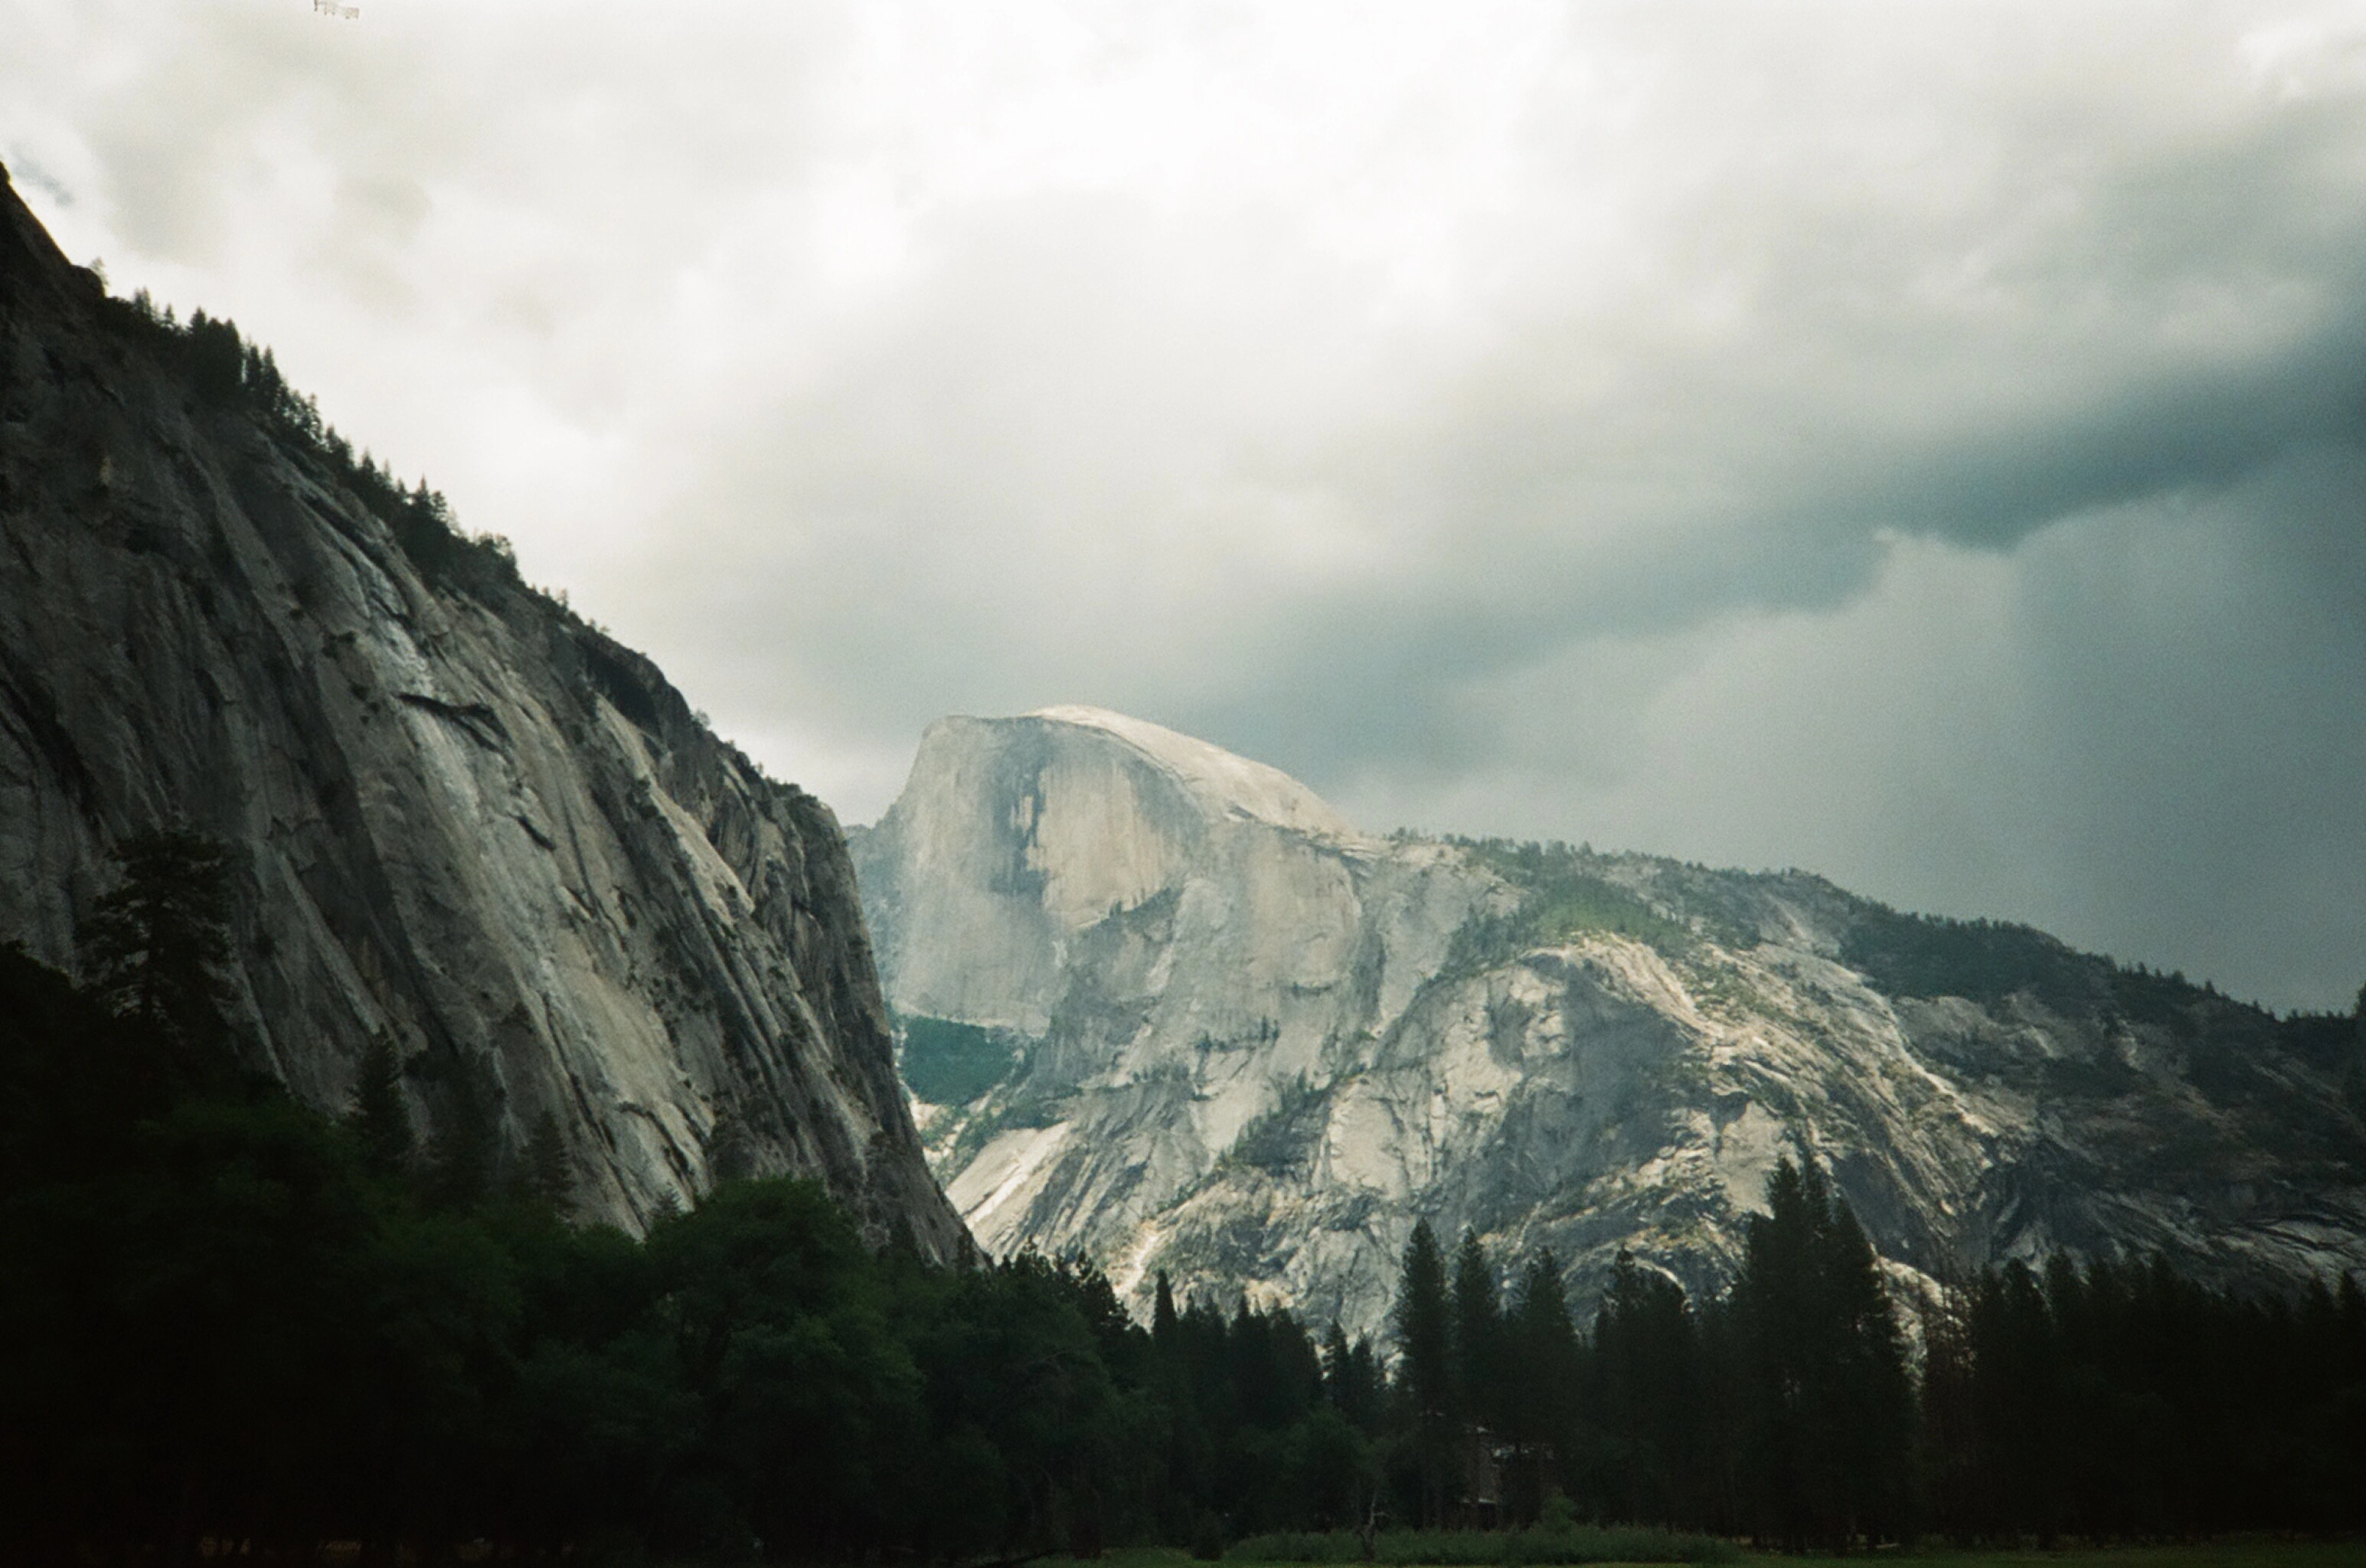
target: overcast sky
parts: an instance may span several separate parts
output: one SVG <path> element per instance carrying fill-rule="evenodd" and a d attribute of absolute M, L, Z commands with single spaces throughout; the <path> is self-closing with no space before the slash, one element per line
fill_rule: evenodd
<path fill-rule="evenodd" d="M 1366 825 L 1564 838 L 1748 867 L 1801 865 L 1905 908 L 2018 919 L 2284 1008 L 2348 1006 L 2366 963 L 2366 6 L 1632 4 L 631 4 L 365 0 L 355 20 L 293 0 L 9 0 L 0 58 L 0 155 L 68 253 L 180 307 L 233 315 L 350 437 L 447 492 L 468 527 L 510 536 L 525 573 L 655 656 L 726 735 L 861 822 L 885 807 L 930 718 L 1091 702 L 1173 725 L 1296 773 Z"/>

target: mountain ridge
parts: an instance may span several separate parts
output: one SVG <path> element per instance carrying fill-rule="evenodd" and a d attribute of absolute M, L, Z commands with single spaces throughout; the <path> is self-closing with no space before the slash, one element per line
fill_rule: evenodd
<path fill-rule="evenodd" d="M 1169 770 L 1189 787 L 1213 805 L 1295 831 L 1353 841 L 1362 836 L 1310 788 L 1279 770 L 1165 727 L 1105 709 L 1080 705 L 1057 705 L 1030 712 L 1024 717 L 1104 730 Z"/>
<path fill-rule="evenodd" d="M 969 1243 L 925 1167 L 893 1066 L 887 1023 L 840 830 L 825 804 L 763 773 L 708 730 L 654 665 L 520 580 L 504 544 L 457 533 L 438 496 L 401 486 L 347 446 L 227 321 L 176 322 L 67 263 L 0 173 L 0 936 L 71 972 L 78 931 L 110 879 L 109 846 L 163 825 L 187 826 L 231 849 L 232 1012 L 245 1061 L 317 1108 L 341 1109 L 373 1043 L 395 1045 L 413 1120 L 446 1124 L 463 1095 L 485 1095 L 513 1155 L 546 1116 L 565 1143 L 580 1213 L 637 1226 L 735 1172 L 818 1176 L 875 1237 L 906 1231 L 929 1256 L 957 1257 Z"/>
<path fill-rule="evenodd" d="M 1656 857 L 1501 841 L 1305 835 L 1157 790 L 1152 760 L 1108 724 L 1062 725 L 1057 711 L 933 726 L 897 803 L 852 841 L 891 1002 L 902 1016 L 907 1080 L 987 1087 L 964 1102 L 918 1107 L 937 1171 L 986 1247 L 1084 1251 L 1141 1307 L 1152 1274 L 1376 1327 L 1413 1218 L 1478 1232 L 1502 1260 L 1549 1245 L 1583 1298 L 1627 1247 L 1701 1292 L 1729 1277 L 1764 1172 L 1787 1149 L 1822 1160 L 1901 1279 L 1949 1275 L 2009 1257 L 2160 1250 L 2203 1275 L 2293 1278 L 2366 1266 L 2366 1047 L 2352 1020 L 2283 1021 L 2207 990 L 2079 953 L 2028 928 L 1905 917 L 1808 873 L 1728 873 Z M 1098 905 L 1043 894 L 1107 864 L 1135 870 L 1121 897 Z"/>

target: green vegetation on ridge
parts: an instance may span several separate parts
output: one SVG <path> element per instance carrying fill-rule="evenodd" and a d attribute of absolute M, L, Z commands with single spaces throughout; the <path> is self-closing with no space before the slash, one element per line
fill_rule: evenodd
<path fill-rule="evenodd" d="M 2029 993 L 2063 1011 L 2091 1005 L 2106 993 L 2112 964 L 2079 953 L 2046 933 L 2023 925 L 1905 914 L 1871 903 L 1858 914 L 1842 941 L 1842 959 L 1890 996 L 1927 998 L 1951 994 L 1991 1006 L 2016 993 Z"/>
<path fill-rule="evenodd" d="M 1597 856 L 1558 841 L 1544 843 L 1450 837 L 1446 841 L 1461 848 L 1518 891 L 1518 903 L 1510 912 L 1475 912 L 1455 934 L 1444 968 L 1447 974 L 1470 973 L 1506 962 L 1527 950 L 1561 943 L 1589 931 L 1614 934 L 1641 942 L 1672 957 L 1690 952 L 1697 940 L 1690 929 L 1659 911 L 1639 895 L 1599 874 Z"/>
<path fill-rule="evenodd" d="M 1855 908 L 1840 955 L 1878 990 L 1893 998 L 1963 998 L 1994 1012 L 2029 1002 L 2064 1018 L 2090 1020 L 2107 1036 L 2138 1032 L 2180 1054 L 2184 1080 L 2218 1106 L 2257 1114 L 2292 1146 L 2315 1151 L 2335 1167 L 2366 1168 L 2351 1119 L 2366 1116 L 2366 989 L 2350 1013 L 2294 1013 L 2284 1017 L 2224 995 L 2214 985 L 2078 952 L 2049 934 L 2021 924 L 1905 914 L 1869 902 Z M 2146 1080 L 2122 1056 L 2049 1062 L 2044 1068 L 2046 1090 L 2107 1098 L 2140 1089 Z M 2340 1088 L 2340 1103 L 2287 1082 L 2272 1066 L 2285 1052 L 2326 1074 Z"/>
<path fill-rule="evenodd" d="M 913 1013 L 898 1017 L 902 1040 L 900 1065 L 904 1080 L 920 1100 L 935 1105 L 960 1106 L 973 1102 L 1007 1078 L 1020 1058 L 1020 1044 L 1008 1032 Z"/>
<path fill-rule="evenodd" d="M 341 484 L 382 520 L 421 572 L 430 580 L 469 592 L 522 587 L 510 543 L 499 536 L 469 536 L 457 529 L 445 497 L 422 481 L 406 488 L 366 452 L 357 454 L 348 441 L 321 417 L 316 400 L 295 391 L 281 375 L 270 350 L 243 339 L 233 322 L 197 311 L 183 324 L 142 290 L 129 300 L 107 299 L 104 318 L 118 334 L 139 343 L 152 362 L 182 378 L 198 409 L 243 412 L 271 430 L 287 446 L 321 466 L 322 476 Z"/>

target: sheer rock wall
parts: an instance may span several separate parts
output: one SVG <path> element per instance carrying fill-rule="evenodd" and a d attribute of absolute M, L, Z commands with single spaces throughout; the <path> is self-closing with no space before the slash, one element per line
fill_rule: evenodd
<path fill-rule="evenodd" d="M 1596 912 L 1518 926 L 1519 878 L 1475 846 L 1361 836 L 1294 780 L 1153 726 L 1088 709 L 1054 709 L 1014 719 L 944 719 L 928 733 L 905 791 L 880 823 L 852 836 L 890 998 L 906 1021 L 907 1078 L 992 1086 L 962 1103 L 921 1104 L 922 1127 L 947 1190 L 989 1250 L 1085 1251 L 1143 1308 L 1156 1269 L 1228 1303 L 1241 1292 L 1368 1331 L 1380 1325 L 1410 1227 L 1425 1215 L 1448 1237 L 1472 1226 L 1507 1269 L 1534 1247 L 1552 1247 L 1578 1302 L 1589 1301 L 1625 1247 L 1701 1292 L 1723 1285 L 1774 1161 L 1804 1149 L 1826 1163 L 1903 1286 L 2011 1257 L 2161 1252 L 2209 1278 L 2288 1280 L 2366 1267 L 2366 1043 L 2304 1052 L 2290 1028 L 2223 998 L 2058 949 L 2059 984 L 1986 996 L 1912 995 L 1845 962 L 1851 933 L 1884 912 L 1810 875 L 1721 873 L 1651 857 L 1571 852 L 1562 863 Z M 967 1075 L 922 1070 L 918 1050 L 977 1053 Z"/>
<path fill-rule="evenodd" d="M 706 729 L 653 665 L 501 570 L 476 570 L 463 588 L 425 575 L 323 456 L 269 420 L 198 400 L 86 271 L 68 265 L 11 190 L 0 183 L 0 937 L 71 969 L 76 929 L 111 882 L 110 844 L 176 822 L 227 840 L 235 852 L 236 1020 L 251 1062 L 324 1110 L 344 1105 L 372 1041 L 395 1041 L 422 1132 L 447 1120 L 460 1084 L 490 1093 L 513 1152 L 546 1112 L 562 1129 L 583 1213 L 637 1225 L 729 1172 L 818 1175 L 876 1236 L 905 1227 L 929 1253 L 951 1257 L 968 1241 L 926 1168 L 893 1064 L 887 1023 L 844 841 L 827 806 L 767 777 Z"/>

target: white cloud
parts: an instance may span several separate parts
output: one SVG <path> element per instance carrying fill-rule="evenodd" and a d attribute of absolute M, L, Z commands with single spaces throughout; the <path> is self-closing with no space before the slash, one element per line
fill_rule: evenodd
<path fill-rule="evenodd" d="M 726 728 L 860 818 L 876 811 L 927 717 L 1077 699 L 1137 709 L 1264 754 L 1361 802 L 1509 827 L 1752 861 L 1784 852 L 1910 902 L 2058 920 L 2076 936 L 2198 970 L 2207 951 L 2281 999 L 2332 1000 L 2366 931 L 2295 870 L 2298 910 L 2240 952 L 2204 936 L 2223 852 L 2171 841 L 2148 880 L 2093 864 L 2112 819 L 2214 820 L 2254 865 L 2294 867 L 2291 843 L 2355 832 L 2327 801 L 2366 722 L 2334 689 L 2360 635 L 2336 600 L 2259 587 L 2297 631 L 2248 653 L 2242 604 L 2206 585 L 2283 583 L 2267 568 L 2356 527 L 2304 475 L 2335 472 L 2366 408 L 2366 13 L 2355 6 L 626 6 L 370 1 L 357 23 L 317 17 L 299 0 L 28 0 L 0 64 L 0 149 L 72 254 L 105 254 L 114 281 L 240 319 L 351 435 L 448 491 L 468 525 L 513 536 L 526 569 L 653 651 Z M 2164 668 L 2194 683 L 2229 659 L 2277 703 L 2207 706 L 2180 753 L 2094 739 L 2067 715 L 2143 711 Z M 2249 766 L 2268 711 L 2329 732 L 2289 790 Z M 2120 655 L 2183 583 L 2193 629 L 2146 659 Z M 2066 570 L 2113 615 L 2031 608 Z"/>

